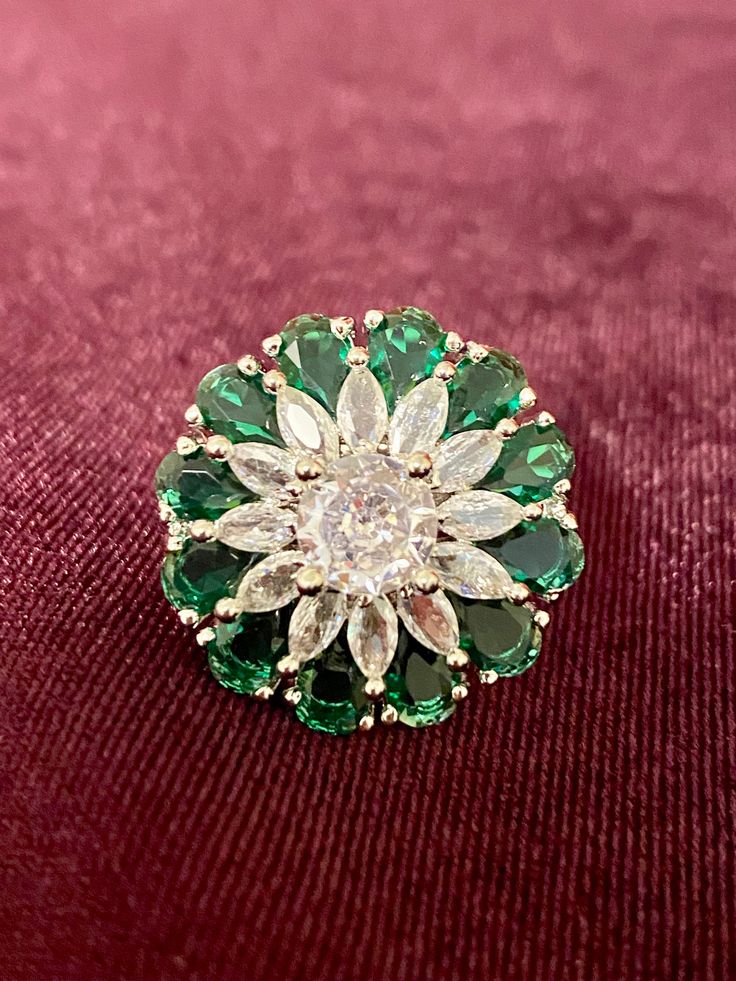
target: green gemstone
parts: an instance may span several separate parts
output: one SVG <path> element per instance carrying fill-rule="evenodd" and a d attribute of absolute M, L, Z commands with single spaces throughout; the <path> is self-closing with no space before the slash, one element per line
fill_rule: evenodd
<path fill-rule="evenodd" d="M 488 601 L 470 600 L 448 593 L 458 618 L 460 629 L 460 644 L 480 670 L 495 670 L 501 677 L 521 674 L 536 661 L 541 649 L 542 632 L 533 622 L 533 611 L 524 606 L 517 606 L 506 601 Z"/>
<path fill-rule="evenodd" d="M 443 358 L 445 335 L 437 321 L 427 312 L 414 307 L 400 307 L 386 314 L 381 324 L 371 331 L 368 341 L 369 366 L 382 385 L 389 409 L 393 411 L 397 399 L 404 395 L 420 381 L 430 376 L 434 367 Z"/>
<path fill-rule="evenodd" d="M 180 552 L 171 553 L 166 557 L 162 570 L 162 581 L 164 592 L 170 603 L 178 609 L 191 608 L 202 614 L 211 611 L 218 599 L 232 593 L 243 573 L 260 557 L 249 553 L 237 552 L 217 542 L 196 543 L 190 540 Z"/>
<path fill-rule="evenodd" d="M 520 363 L 512 355 L 492 348 L 487 357 L 477 364 L 467 357 L 458 363 L 456 373 L 449 387 L 450 397 L 447 430 L 449 434 L 481 428 L 493 428 L 500 420 L 514 415 L 520 409 L 520 393 L 527 385 L 526 375 Z"/>
<path fill-rule="evenodd" d="M 215 678 L 224 686 L 242 694 L 252 694 L 261 687 L 268 684 L 274 675 L 276 663 L 286 653 L 289 615 L 288 609 L 251 615 L 246 614 L 234 623 L 218 625 L 215 640 L 208 645 L 208 656 L 210 668 Z"/>
<path fill-rule="evenodd" d="M 498 559 L 515 579 L 524 583 L 533 591 L 540 594 L 565 589 L 576 581 L 584 568 L 584 553 L 581 538 L 575 531 L 564 529 L 553 518 L 543 518 L 532 522 L 523 522 L 508 534 L 492 541 L 480 543 L 480 547 Z"/>
<path fill-rule="evenodd" d="M 520 427 L 516 434 L 504 441 L 502 452 L 493 468 L 481 483 L 481 486 L 506 493 L 524 505 L 551 497 L 555 483 L 571 476 L 574 469 L 574 453 L 558 426 L 541 426 L 533 422 Z"/>
<path fill-rule="evenodd" d="M 233 442 L 255 441 L 283 445 L 276 419 L 276 398 L 264 391 L 261 382 L 261 376 L 245 377 L 234 364 L 226 364 L 218 367 L 209 372 L 200 383 L 197 392 L 196 402 L 203 416 L 205 424 L 216 433 L 226 436 Z"/>
<path fill-rule="evenodd" d="M 438 724 L 454 713 L 455 704 L 452 699 L 452 686 L 460 677 L 451 672 L 444 657 L 425 648 L 402 628 L 400 634 L 396 655 L 384 679 L 387 687 L 386 697 L 389 704 L 393 705 L 398 712 L 400 721 L 407 725 L 417 728 Z"/>
<path fill-rule="evenodd" d="M 299 720 L 313 730 L 334 735 L 346 735 L 356 730 L 360 718 L 367 704 L 367 700 L 363 690 L 365 680 L 348 654 L 346 635 L 344 628 L 338 638 L 325 653 L 302 669 L 298 677 L 298 687 L 301 693 L 301 698 L 296 708 L 296 715 Z"/>
<path fill-rule="evenodd" d="M 277 361 L 289 385 L 306 392 L 334 414 L 340 389 L 349 369 L 345 360 L 351 345 L 347 339 L 342 340 L 332 333 L 329 318 L 320 314 L 303 314 L 289 321 L 280 333 L 282 347 Z"/>
<path fill-rule="evenodd" d="M 195 453 L 185 457 L 175 452 L 168 454 L 161 463 L 155 475 L 155 487 L 158 497 L 173 510 L 177 516 L 192 519 L 215 519 L 231 508 L 254 500 L 254 496 L 235 478 L 227 464 L 209 458 L 200 448 Z"/>

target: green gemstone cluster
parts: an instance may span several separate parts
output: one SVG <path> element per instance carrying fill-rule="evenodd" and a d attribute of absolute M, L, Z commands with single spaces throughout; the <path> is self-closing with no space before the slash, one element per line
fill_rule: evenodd
<path fill-rule="evenodd" d="M 353 321 L 319 314 L 301 314 L 263 342 L 263 360 L 250 355 L 212 370 L 203 379 L 186 417 L 190 428 L 156 470 L 155 488 L 169 540 L 161 575 L 164 594 L 206 650 L 212 675 L 226 689 L 265 700 L 280 696 L 301 723 L 318 732 L 339 736 L 397 721 L 414 728 L 436 725 L 451 716 L 470 686 L 473 667 L 484 684 L 525 672 L 538 658 L 549 614 L 530 600 L 552 601 L 577 580 L 584 566 L 583 545 L 566 501 L 575 464 L 572 448 L 549 413 L 530 414 L 535 398 L 521 364 L 511 355 L 445 331 L 431 314 L 413 306 L 386 311 L 370 310 L 364 318 L 365 340 L 361 345 Z M 434 494 L 428 534 L 433 550 L 429 566 L 415 573 L 410 586 L 392 587 L 391 601 L 400 615 L 383 610 L 376 637 L 391 636 L 391 655 L 377 678 L 355 654 L 357 628 L 373 621 L 347 614 L 352 606 L 389 605 L 381 596 L 357 603 L 355 597 L 333 592 L 335 629 L 316 656 L 298 661 L 290 649 L 296 610 L 323 585 L 288 568 L 317 519 L 292 503 L 309 481 L 319 480 L 331 458 L 370 449 L 356 475 L 363 488 L 385 453 L 399 458 L 411 478 L 424 480 L 424 496 L 402 498 L 392 469 L 382 478 L 397 502 L 393 522 L 417 520 L 401 508 L 423 507 Z M 438 378 L 447 392 L 435 450 L 407 454 L 397 437 L 376 435 L 373 446 L 363 446 L 364 433 L 356 432 L 353 447 L 345 451 L 345 382 L 356 371 L 371 373 L 388 418 L 402 413 L 412 392 Z M 404 608 L 416 592 L 416 613 L 441 584 L 444 615 L 455 625 L 455 650 L 445 650 L 432 633 L 430 617 L 422 628 Z M 259 608 L 251 582 L 273 554 L 272 577 L 286 576 L 278 609 Z M 457 480 L 464 461 L 454 459 L 449 445 L 480 448 L 482 440 L 493 451 L 468 487 Z M 277 496 L 259 512 L 271 525 L 272 548 L 261 547 L 263 530 L 241 525 L 265 483 L 277 487 Z M 454 549 L 476 557 L 467 567 L 468 587 L 445 561 Z M 278 399 L 286 385 L 294 394 L 287 422 Z M 484 586 L 485 564 L 504 586 L 500 592 Z M 462 488 L 462 508 L 448 509 L 449 492 Z M 341 435 L 330 451 L 324 440 L 339 425 Z M 476 510 L 494 500 L 493 521 Z M 360 543 L 371 552 L 372 525 Z M 371 565 L 365 582 L 382 581 Z M 365 557 L 361 552 L 349 560 L 358 569 Z M 311 438 L 315 452 L 302 453 Z M 352 567 L 344 581 L 356 580 Z M 432 476 L 432 461 L 442 470 Z"/>

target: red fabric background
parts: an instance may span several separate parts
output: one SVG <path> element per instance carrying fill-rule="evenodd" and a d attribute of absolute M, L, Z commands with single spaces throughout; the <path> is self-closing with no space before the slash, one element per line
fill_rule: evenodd
<path fill-rule="evenodd" d="M 5 979 L 585 979 L 723 978 L 736 975 L 733 564 L 735 373 L 736 14 L 731 3 L 690 0 L 456 3 L 422 0 L 241 2 L 16 0 L 0 8 L 0 320 L 2 332 L 3 517 L 0 526 L 2 685 L 0 700 L 0 975 Z M 276 709 L 237 699 L 210 679 L 201 653 L 163 600 L 157 578 L 162 544 L 151 487 L 153 469 L 175 438 L 197 379 L 303 310 L 350 314 L 403 302 L 427 306 L 449 327 L 520 354 L 542 401 L 568 430 L 580 457 L 574 500 L 588 548 L 588 568 L 579 585 L 556 607 L 543 657 L 526 676 L 474 693 L 451 723 L 422 734 L 399 728 L 341 741 L 313 734 Z"/>

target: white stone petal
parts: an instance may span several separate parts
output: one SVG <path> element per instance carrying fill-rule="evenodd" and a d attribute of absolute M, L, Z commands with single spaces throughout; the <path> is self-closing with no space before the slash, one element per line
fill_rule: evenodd
<path fill-rule="evenodd" d="M 235 444 L 228 455 L 228 462 L 235 476 L 249 489 L 260 496 L 265 497 L 280 491 L 285 485 L 294 480 L 295 457 L 292 453 L 280 447 L 254 442 Z"/>
<path fill-rule="evenodd" d="M 276 406 L 278 426 L 285 443 L 298 454 L 321 457 L 330 462 L 339 457 L 339 433 L 335 423 L 324 408 L 310 396 L 292 387 L 287 386 L 278 392 Z"/>
<path fill-rule="evenodd" d="M 400 596 L 397 605 L 399 614 L 408 631 L 424 646 L 437 653 L 446 654 L 455 650 L 459 643 L 459 630 L 457 617 L 451 603 L 441 590 L 429 595 L 415 594 L 408 597 Z"/>
<path fill-rule="evenodd" d="M 474 490 L 455 494 L 438 507 L 437 512 L 445 533 L 461 540 L 474 541 L 482 541 L 492 539 L 514 528 L 524 518 L 524 510 L 517 502 L 499 493 L 485 490 Z"/>
<path fill-rule="evenodd" d="M 295 578 L 299 570 L 305 563 L 305 556 L 299 551 L 286 551 L 269 556 L 248 571 L 238 587 L 236 597 L 245 612 L 265 612 L 281 608 L 296 598 L 298 594 Z"/>
<path fill-rule="evenodd" d="M 389 600 L 384 597 L 376 597 L 368 606 L 356 604 L 351 612 L 348 624 L 348 642 L 353 657 L 360 671 L 368 678 L 381 678 L 393 660 L 398 639 L 398 622 L 395 610 Z"/>
<path fill-rule="evenodd" d="M 457 434 L 442 442 L 434 455 L 433 478 L 433 486 L 443 493 L 450 493 L 470 487 L 486 476 L 496 461 L 502 449 L 502 440 L 496 433 L 489 430 L 475 430 Z"/>
<path fill-rule="evenodd" d="M 422 382 L 401 399 L 395 411 L 389 427 L 389 450 L 392 455 L 398 456 L 418 451 L 432 451 L 442 435 L 446 425 L 449 401 L 446 385 L 438 379 L 432 378 Z"/>
<path fill-rule="evenodd" d="M 313 597 L 302 597 L 296 607 L 290 621 L 288 641 L 289 655 L 294 657 L 301 663 L 312 659 L 328 647 L 336 637 L 347 616 L 347 600 L 346 595 L 329 591 L 324 591 Z"/>
<path fill-rule="evenodd" d="M 441 583 L 446 588 L 466 598 L 479 599 L 505 599 L 514 584 L 509 574 L 497 560 L 481 549 L 463 542 L 444 542 L 436 545 L 431 556 L 430 563 L 439 573 Z"/>
<path fill-rule="evenodd" d="M 341 387 L 337 405 L 337 420 L 341 435 L 345 441 L 354 451 L 359 449 L 374 450 L 385 434 L 388 427 L 388 412 L 384 395 L 380 384 L 368 368 L 352 369 Z"/>
<path fill-rule="evenodd" d="M 294 538 L 294 513 L 271 502 L 257 502 L 242 505 L 232 509 L 216 520 L 215 525 L 216 538 L 226 545 L 235 549 L 251 552 L 272 552 L 280 549 Z"/>

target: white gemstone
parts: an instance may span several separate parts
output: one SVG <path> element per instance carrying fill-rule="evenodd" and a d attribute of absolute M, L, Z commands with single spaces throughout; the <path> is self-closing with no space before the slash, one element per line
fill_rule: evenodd
<path fill-rule="evenodd" d="M 281 608 L 296 598 L 298 594 L 295 578 L 299 570 L 305 563 L 305 556 L 300 551 L 286 551 L 269 556 L 248 571 L 238 587 L 236 597 L 245 612 L 265 612 Z"/>
<path fill-rule="evenodd" d="M 339 433 L 336 425 L 324 408 L 308 395 L 292 387 L 285 387 L 277 393 L 277 421 L 282 436 L 287 446 L 300 453 L 312 456 L 320 456 L 329 462 L 339 457 Z"/>
<path fill-rule="evenodd" d="M 295 458 L 292 453 L 280 447 L 254 442 L 233 445 L 228 457 L 228 462 L 235 476 L 249 489 L 260 496 L 264 497 L 278 492 L 294 479 Z"/>
<path fill-rule="evenodd" d="M 441 590 L 429 595 L 413 594 L 408 597 L 400 596 L 397 604 L 398 612 L 408 631 L 423 645 L 433 651 L 444 654 L 450 653 L 458 647 L 459 639 L 459 630 L 457 617 L 451 603 Z"/>
<path fill-rule="evenodd" d="M 281 548 L 294 538 L 294 512 L 270 502 L 258 502 L 241 505 L 225 513 L 215 523 L 216 538 L 225 545 L 239 550 L 251 552 L 272 552 Z"/>
<path fill-rule="evenodd" d="M 380 678 L 386 672 L 394 657 L 398 639 L 398 622 L 395 610 L 388 599 L 379 596 L 374 598 L 366 607 L 356 604 L 351 613 L 348 625 L 348 643 L 353 657 L 360 671 L 368 678 Z"/>
<path fill-rule="evenodd" d="M 374 450 L 385 434 L 388 427 L 388 412 L 384 395 L 379 382 L 367 368 L 352 370 L 343 383 L 337 403 L 337 421 L 343 439 L 353 450 L 364 449 Z"/>
<path fill-rule="evenodd" d="M 438 507 L 438 515 L 445 533 L 459 539 L 471 541 L 482 541 L 492 539 L 514 528 L 524 518 L 524 509 L 516 502 L 500 493 L 483 490 L 475 490 L 455 494 Z"/>
<path fill-rule="evenodd" d="M 437 571 L 444 587 L 466 598 L 479 599 L 504 599 L 515 584 L 508 573 L 498 561 L 481 549 L 471 545 L 459 542 L 445 542 L 437 545 L 433 551 L 431 558 L 431 564 Z"/>
<path fill-rule="evenodd" d="M 301 598 L 290 619 L 288 642 L 289 655 L 294 657 L 301 663 L 310 660 L 330 645 L 337 635 L 347 616 L 347 598 L 341 593 L 324 591 L 315 596 Z"/>
<path fill-rule="evenodd" d="M 500 454 L 502 447 L 502 439 L 490 430 L 474 430 L 453 435 L 441 444 L 434 455 L 433 478 L 433 485 L 443 493 L 451 493 L 472 486 L 487 475 Z"/>
<path fill-rule="evenodd" d="M 426 564 L 436 540 L 437 520 L 430 487 L 423 481 L 406 479 L 400 462 L 379 454 L 362 453 L 343 458 L 331 465 L 322 479 L 306 489 L 299 504 L 297 519 L 297 539 L 310 564 L 321 568 L 331 589 L 354 594 L 377 595 L 394 590 L 410 579 L 415 570 Z"/>
<path fill-rule="evenodd" d="M 431 378 L 418 385 L 400 400 L 392 418 L 389 429 L 389 450 L 392 455 L 397 456 L 408 454 L 417 451 L 431 451 L 442 436 L 446 425 L 449 403 L 446 385 L 437 379 Z"/>

